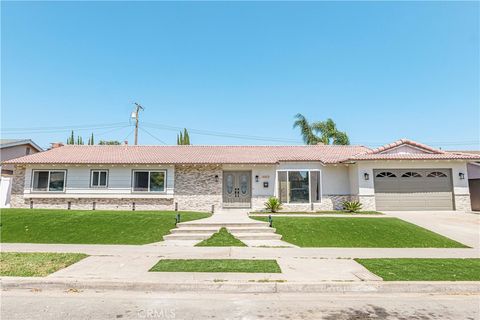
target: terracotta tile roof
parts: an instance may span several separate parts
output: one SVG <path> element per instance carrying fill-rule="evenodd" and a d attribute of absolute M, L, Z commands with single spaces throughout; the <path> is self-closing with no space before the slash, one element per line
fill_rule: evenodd
<path fill-rule="evenodd" d="M 458 160 L 480 160 L 480 155 L 445 152 L 440 154 L 422 153 L 414 153 L 392 154 L 374 154 L 368 153 L 355 156 L 350 159 L 351 161 L 370 160 Z"/>
<path fill-rule="evenodd" d="M 372 149 L 363 154 L 356 155 L 351 158 L 352 161 L 359 160 L 453 160 L 457 159 L 464 160 L 473 160 L 480 159 L 480 155 L 462 153 L 460 152 L 452 152 L 440 150 L 421 143 L 406 139 L 401 139 L 394 142 L 375 149 Z M 403 145 L 411 146 L 422 150 L 425 153 L 384 153 L 387 151 Z"/>
<path fill-rule="evenodd" d="M 398 147 L 402 145 L 407 145 L 419 148 L 425 150 L 426 152 L 437 153 L 444 153 L 444 151 L 429 146 L 418 142 L 407 139 L 400 139 L 392 143 L 388 144 L 375 149 L 372 149 L 366 153 L 378 154 L 376 153 L 381 153 L 394 148 Z"/>
<path fill-rule="evenodd" d="M 480 155 L 457 152 L 448 152 L 436 149 L 410 140 L 403 139 L 373 150 L 362 146 L 345 146 L 323 145 L 301 146 L 133 146 L 129 145 L 113 146 L 85 146 L 69 145 L 11 160 L 4 162 L 12 164 L 274 164 L 284 161 L 319 161 L 325 164 L 373 160 L 480 160 Z M 388 150 L 404 144 L 410 145 L 424 150 L 428 153 L 382 153 Z"/>
<path fill-rule="evenodd" d="M 272 164 L 284 161 L 319 161 L 325 163 L 338 163 L 358 154 L 368 152 L 368 148 L 361 146 L 343 146 L 323 145 L 301 146 L 124 146 L 78 146 L 68 145 L 49 150 L 45 152 L 38 153 L 8 161 L 5 163 L 20 164 L 218 164 Z"/>

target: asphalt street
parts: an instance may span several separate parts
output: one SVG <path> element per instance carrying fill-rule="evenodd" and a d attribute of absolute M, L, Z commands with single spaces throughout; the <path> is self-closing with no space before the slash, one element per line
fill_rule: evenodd
<path fill-rule="evenodd" d="M 480 299 L 479 295 L 376 294 L 274 294 L 214 294 L 192 293 L 160 293 L 117 291 L 102 291 L 50 290 L 46 291 L 28 290 L 10 290 L 1 292 L 1 319 L 131 319 L 323 319 L 327 320 L 398 319 L 426 320 L 431 319 L 480 319 Z"/>

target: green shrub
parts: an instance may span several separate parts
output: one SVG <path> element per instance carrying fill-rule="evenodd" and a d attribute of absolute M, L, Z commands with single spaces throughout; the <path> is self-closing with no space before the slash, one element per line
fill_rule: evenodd
<path fill-rule="evenodd" d="M 343 203 L 343 210 L 349 212 L 355 213 L 359 212 L 362 208 L 362 204 L 358 201 L 346 201 L 344 202 Z"/>
<path fill-rule="evenodd" d="M 274 197 L 270 197 L 265 204 L 265 208 L 270 212 L 274 213 L 277 212 L 282 209 L 282 204 L 279 199 Z"/>

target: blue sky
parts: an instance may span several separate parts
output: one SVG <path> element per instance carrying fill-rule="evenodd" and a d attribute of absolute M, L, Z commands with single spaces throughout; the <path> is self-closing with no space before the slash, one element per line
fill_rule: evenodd
<path fill-rule="evenodd" d="M 334 119 L 341 130 L 347 131 L 353 143 L 374 146 L 405 137 L 449 149 L 479 149 L 479 2 L 305 2 L 301 3 L 279 2 L 245 3 L 199 2 L 2 2 L 1 23 L 1 121 L 3 138 L 32 138 L 44 147 L 53 141 L 65 141 L 71 127 L 85 138 L 92 132 L 100 139 L 134 140 L 129 118 L 135 100 L 147 108 L 141 115 L 140 144 L 175 144 L 177 126 L 198 129 L 190 134 L 193 144 L 302 144 L 299 133 L 292 128 L 294 114 L 301 112 L 310 120 Z M 208 135 L 204 131 L 229 133 Z M 240 140 L 231 134 L 243 135 Z"/>

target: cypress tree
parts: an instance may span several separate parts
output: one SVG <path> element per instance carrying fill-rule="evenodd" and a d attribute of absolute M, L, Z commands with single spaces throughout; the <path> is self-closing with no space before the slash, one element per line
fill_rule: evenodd
<path fill-rule="evenodd" d="M 67 144 L 74 144 L 74 132 L 72 129 L 69 139 L 67 139 Z"/>
<path fill-rule="evenodd" d="M 184 130 L 184 143 L 182 144 L 186 145 L 190 145 L 190 141 L 188 132 L 186 128 Z"/>

